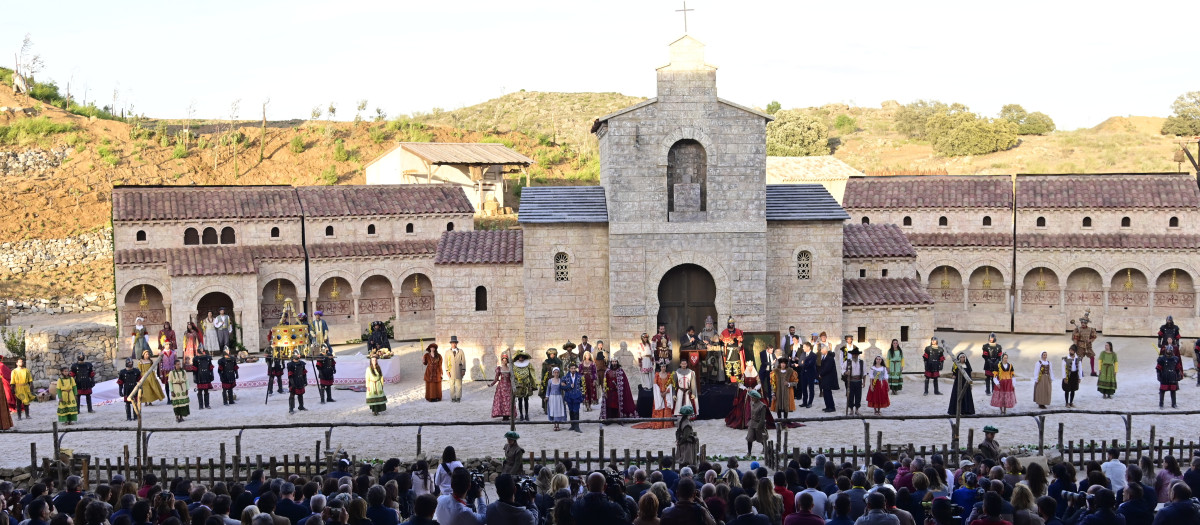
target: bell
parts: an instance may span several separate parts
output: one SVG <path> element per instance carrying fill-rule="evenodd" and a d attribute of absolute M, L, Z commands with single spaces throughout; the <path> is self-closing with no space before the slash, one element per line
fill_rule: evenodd
<path fill-rule="evenodd" d="M 1181 163 L 1186 161 L 1186 155 L 1184 149 L 1179 149 L 1174 152 L 1173 160 L 1177 163 Z"/>

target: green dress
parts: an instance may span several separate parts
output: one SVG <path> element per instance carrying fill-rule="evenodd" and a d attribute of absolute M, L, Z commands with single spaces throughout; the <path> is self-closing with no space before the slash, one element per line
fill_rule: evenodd
<path fill-rule="evenodd" d="M 1099 356 L 1100 363 L 1099 376 L 1097 384 L 1098 391 L 1105 395 L 1110 395 L 1114 394 L 1117 388 L 1117 378 L 1116 380 L 1118 358 L 1115 352 L 1107 351 L 1102 351 Z"/>
<path fill-rule="evenodd" d="M 57 414 L 60 422 L 73 422 L 78 420 L 78 405 L 77 388 L 74 378 L 68 377 L 63 377 L 58 380 L 56 386 L 57 390 L 58 402 Z"/>
<path fill-rule="evenodd" d="M 366 402 L 369 408 L 375 413 L 384 412 L 387 408 L 386 402 L 387 400 L 384 390 L 384 381 L 381 369 L 376 369 L 369 366 L 366 371 Z"/>
<path fill-rule="evenodd" d="M 188 372 L 180 368 L 171 370 L 168 374 L 168 380 L 170 388 L 170 401 L 175 415 L 181 417 L 186 417 L 190 415 L 190 394 L 188 386 Z"/>
<path fill-rule="evenodd" d="M 887 355 L 888 381 L 890 389 L 894 392 L 900 391 L 903 386 L 903 378 L 902 378 L 904 358 L 903 357 L 903 351 L 899 349 L 889 349 Z"/>

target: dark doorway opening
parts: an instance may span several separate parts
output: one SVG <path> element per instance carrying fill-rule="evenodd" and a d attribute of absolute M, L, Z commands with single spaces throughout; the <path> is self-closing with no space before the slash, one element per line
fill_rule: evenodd
<path fill-rule="evenodd" d="M 660 308 L 657 316 L 658 324 L 665 324 L 673 342 L 678 342 L 688 326 L 694 326 L 698 333 L 702 330 L 706 316 L 713 316 L 715 326 L 722 327 L 715 304 L 716 290 L 714 279 L 708 271 L 698 265 L 684 264 L 673 268 L 666 273 L 660 282 L 658 293 Z M 672 351 L 678 352 L 677 344 Z"/>

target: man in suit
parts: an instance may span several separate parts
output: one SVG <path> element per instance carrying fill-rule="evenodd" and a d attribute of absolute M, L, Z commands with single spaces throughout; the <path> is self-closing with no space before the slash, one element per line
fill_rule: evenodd
<path fill-rule="evenodd" d="M 819 383 L 825 403 L 824 412 L 835 412 L 836 409 L 834 405 L 833 391 L 839 389 L 838 382 L 840 374 L 837 360 L 833 354 L 829 350 L 827 346 L 821 346 L 821 354 L 818 365 L 818 379 Z"/>
<path fill-rule="evenodd" d="M 226 313 L 225 307 L 219 308 L 219 314 L 214 320 L 214 326 L 216 330 L 219 350 L 227 348 L 229 343 L 230 334 L 232 329 L 230 317 Z"/>
<path fill-rule="evenodd" d="M 462 397 L 462 381 L 465 374 L 465 356 L 463 351 L 458 348 L 458 340 L 456 335 L 452 335 L 450 341 L 450 350 L 447 355 L 446 360 L 446 366 L 448 375 L 450 379 L 450 384 L 451 398 L 452 402 L 460 402 Z"/>

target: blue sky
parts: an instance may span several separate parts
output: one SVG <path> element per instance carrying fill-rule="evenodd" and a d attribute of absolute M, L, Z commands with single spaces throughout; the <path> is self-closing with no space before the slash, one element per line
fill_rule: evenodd
<path fill-rule="evenodd" d="M 0 63 L 9 67 L 25 33 L 30 33 L 47 67 L 39 79 L 51 79 L 104 106 L 118 90 L 118 105 L 155 117 L 183 117 L 193 103 L 198 117 L 229 118 L 231 102 L 240 100 L 239 118 L 256 119 L 262 101 L 269 98 L 268 119 L 307 118 L 313 106 L 335 102 L 340 120 L 353 118 L 355 101 L 362 99 L 392 115 L 469 105 L 513 91 L 614 91 L 637 96 L 654 96 L 654 68 L 666 63 L 666 45 L 683 34 L 679 1 L 357 1 L 66 1 L 53 3 L 5 1 L 0 29 Z M 920 98 L 965 103 L 975 111 L 993 116 L 1007 102 L 1050 114 L 1062 129 L 1089 127 L 1116 115 L 1167 116 L 1172 101 L 1183 92 L 1200 89 L 1195 57 L 1196 39 L 1184 29 L 1196 7 L 1183 1 L 1101 2 L 1050 1 L 968 2 L 790 2 L 689 0 L 689 34 L 707 44 L 707 61 L 717 67 L 720 96 L 759 108 L 776 99 L 786 108 L 838 103 L 873 106 L 890 99 L 904 103 Z"/>

